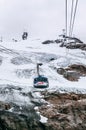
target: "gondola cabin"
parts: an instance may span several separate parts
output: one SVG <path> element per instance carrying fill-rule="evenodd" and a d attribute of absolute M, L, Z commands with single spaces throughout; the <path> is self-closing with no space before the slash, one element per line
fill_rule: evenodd
<path fill-rule="evenodd" d="M 44 76 L 39 75 L 38 77 L 34 78 L 34 87 L 37 88 L 45 88 L 49 87 L 49 85 L 48 78 Z"/>

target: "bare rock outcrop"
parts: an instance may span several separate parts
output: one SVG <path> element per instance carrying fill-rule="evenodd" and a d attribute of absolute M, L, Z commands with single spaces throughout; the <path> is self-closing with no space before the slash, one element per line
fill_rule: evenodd
<path fill-rule="evenodd" d="M 65 47 L 69 49 L 80 49 L 86 51 L 86 44 L 84 43 L 71 42 L 66 44 L 62 43 L 60 46 L 61 47 Z"/>
<path fill-rule="evenodd" d="M 86 66 L 82 65 L 72 64 L 74 65 L 71 65 L 66 68 L 58 68 L 57 71 L 59 74 L 64 75 L 62 76 L 68 80 L 73 81 L 78 81 L 78 79 L 82 76 L 86 76 Z"/>
<path fill-rule="evenodd" d="M 51 104 L 46 106 L 41 106 L 40 109 L 41 114 L 47 117 L 48 119 L 48 128 L 52 129 L 53 130 L 85 130 L 86 128 L 86 95 L 81 94 L 83 95 L 72 93 L 67 93 L 69 94 L 65 93 L 64 94 L 56 93 L 58 94 L 50 93 L 49 92 L 45 94 L 45 100 L 49 102 Z"/>
<path fill-rule="evenodd" d="M 0 130 L 86 130 L 86 94 L 65 93 L 51 92 L 43 91 L 42 93 L 44 96 L 45 101 L 46 99 L 46 104 L 41 104 L 43 105 L 39 106 L 39 111 L 41 115 L 48 118 L 48 121 L 45 123 L 44 123 L 40 121 L 40 117 L 32 107 L 30 110 L 28 106 L 27 109 L 24 105 L 24 108 L 23 106 L 20 112 L 17 105 L 16 107 L 17 111 L 15 111 L 15 113 L 11 111 L 10 110 L 12 106 L 8 104 L 3 104 L 5 103 L 0 102 Z"/>

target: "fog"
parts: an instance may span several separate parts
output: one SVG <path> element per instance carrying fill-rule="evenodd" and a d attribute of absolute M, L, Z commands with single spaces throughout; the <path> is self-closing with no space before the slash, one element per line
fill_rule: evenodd
<path fill-rule="evenodd" d="M 16 38 L 20 37 L 23 31 L 28 31 L 29 35 L 29 37 L 39 37 L 37 38 L 43 37 L 50 38 L 54 38 L 58 37 L 58 35 L 62 33 L 62 29 L 66 28 L 65 27 L 65 0 L 0 0 L 0 36 L 1 36 L 6 39 L 6 38 L 9 39 Z M 86 34 L 86 28 L 85 30 L 86 24 L 85 14 L 86 8 L 86 0 L 79 0 L 76 16 L 74 29 L 73 34 L 74 35 L 80 38 L 85 41 L 86 41 L 85 32 Z M 71 0 L 70 0 L 68 4 L 69 11 L 68 14 L 68 18 L 70 18 L 70 12 L 71 4 Z"/>

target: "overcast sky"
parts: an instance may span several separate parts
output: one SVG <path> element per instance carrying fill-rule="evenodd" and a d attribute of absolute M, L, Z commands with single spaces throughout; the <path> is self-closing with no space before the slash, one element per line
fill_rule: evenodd
<path fill-rule="evenodd" d="M 3 37 L 12 39 L 13 37 L 15 38 L 20 35 L 21 35 L 24 30 L 28 31 L 30 37 L 39 37 L 56 38 L 62 31 L 62 30 L 65 26 L 65 0 L 0 0 L 0 36 L 2 35 Z M 86 24 L 86 20 L 85 16 L 86 10 L 86 0 L 79 0 L 77 11 L 77 12 L 74 29 L 74 35 L 75 35 L 82 39 L 86 41 L 86 35 L 85 37 L 86 32 L 86 28 L 85 30 Z M 69 10 L 71 6 L 71 0 L 69 0 L 69 5 L 68 3 L 69 8 Z M 70 10 L 69 11 L 68 13 L 70 16 Z"/>

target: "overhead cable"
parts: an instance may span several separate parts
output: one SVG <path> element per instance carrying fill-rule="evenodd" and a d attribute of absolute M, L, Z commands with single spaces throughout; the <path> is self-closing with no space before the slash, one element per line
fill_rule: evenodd
<path fill-rule="evenodd" d="M 71 34 L 71 27 L 73 18 L 73 14 L 74 4 L 74 0 L 72 0 L 71 9 L 71 15 L 70 19 L 69 32 L 69 37 Z"/>
<path fill-rule="evenodd" d="M 76 0 L 76 2 L 74 12 L 73 19 L 71 27 L 71 35 L 70 33 L 71 37 L 73 32 L 75 21 L 76 12 L 77 10 L 78 0 Z"/>

